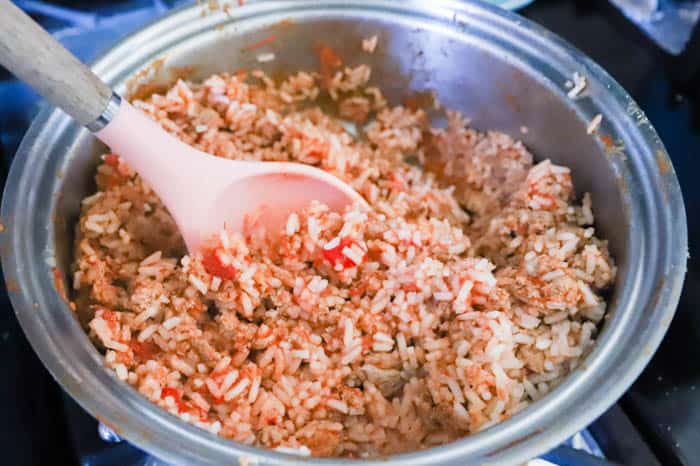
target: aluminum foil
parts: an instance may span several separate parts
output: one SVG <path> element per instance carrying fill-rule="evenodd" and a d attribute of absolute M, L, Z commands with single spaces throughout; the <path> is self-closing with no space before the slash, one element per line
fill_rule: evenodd
<path fill-rule="evenodd" d="M 664 50 L 675 55 L 682 53 L 700 16 L 700 1 L 696 0 L 610 0 L 627 17 L 641 29 Z"/>

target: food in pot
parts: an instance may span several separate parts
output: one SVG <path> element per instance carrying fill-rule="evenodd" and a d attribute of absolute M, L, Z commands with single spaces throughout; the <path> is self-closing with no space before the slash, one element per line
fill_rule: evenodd
<path fill-rule="evenodd" d="M 335 71 L 339 63 L 328 63 L 323 74 L 299 72 L 277 84 L 260 72 L 213 75 L 201 83 L 178 81 L 168 92 L 132 102 L 174 135 L 206 152 L 230 159 L 292 161 L 315 165 L 350 183 L 371 205 L 369 212 L 356 207 L 337 214 L 318 202 L 290 215 L 283 231 L 268 236 L 251 217 L 243 235 L 223 230 L 197 254 L 187 255 L 175 223 L 153 192 L 115 153 L 105 155 L 96 175 L 98 192 L 84 200 L 77 231 L 73 294 L 78 314 L 115 375 L 167 411 L 210 432 L 246 444 L 320 456 L 371 457 L 443 444 L 497 424 L 545 395 L 574 369 L 592 346 L 606 307 L 604 292 L 614 283 L 615 267 L 604 241 L 596 238 L 589 194 L 576 199 L 569 169 L 545 160 L 536 164 L 523 144 L 500 132 L 477 132 L 460 114 L 447 112 L 447 128 L 431 128 L 426 112 L 414 105 L 388 106 L 380 90 L 368 85 L 370 70 L 366 65 Z M 348 132 L 349 120 L 359 128 L 357 138 Z"/>

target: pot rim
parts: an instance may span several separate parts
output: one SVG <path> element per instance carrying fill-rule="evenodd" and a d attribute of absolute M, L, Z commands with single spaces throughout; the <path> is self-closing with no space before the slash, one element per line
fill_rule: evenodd
<path fill-rule="evenodd" d="M 273 24 L 279 18 L 308 14 L 384 14 L 395 19 L 408 18 L 451 29 L 454 34 L 483 34 L 494 47 L 515 47 L 524 67 L 545 66 L 545 85 L 566 100 L 562 77 L 583 69 L 594 94 L 588 103 L 568 102 L 583 119 L 603 110 L 616 135 L 625 141 L 626 157 L 610 157 L 610 164 L 626 188 L 621 190 L 629 219 L 627 253 L 631 267 L 618 285 L 620 299 L 610 305 L 615 311 L 591 353 L 577 369 L 546 396 L 513 417 L 489 429 L 439 447 L 365 462 L 378 465 L 394 459 L 408 465 L 428 463 L 500 464 L 526 460 L 552 448 L 599 416 L 625 392 L 649 361 L 668 328 L 680 296 L 687 260 L 687 227 L 682 196 L 671 162 L 656 132 L 628 94 L 605 71 L 573 47 L 535 23 L 486 3 L 437 0 L 427 5 L 418 0 L 395 3 L 388 0 L 368 0 L 309 2 L 289 0 L 250 1 L 242 8 L 201 17 L 199 5 L 178 9 L 126 38 L 95 62 L 93 69 L 110 83 L 124 78 L 114 70 L 132 63 L 147 64 L 159 54 L 153 44 L 150 56 L 134 56 L 134 48 L 148 42 L 165 47 L 233 21 L 254 18 Z M 41 178 L 42 148 L 57 142 L 60 134 L 76 126 L 59 110 L 44 109 L 32 124 L 18 149 L 3 196 L 1 219 L 6 228 L 0 235 L 0 249 L 8 289 L 18 320 L 37 354 L 56 380 L 86 410 L 135 445 L 173 463 L 220 463 L 244 456 L 269 463 L 292 465 L 302 461 L 317 464 L 339 464 L 355 460 L 303 458 L 240 444 L 214 436 L 167 413 L 121 381 L 103 366 L 102 359 L 54 288 L 54 225 L 42 225 L 42 232 L 33 221 L 43 210 L 54 211 L 57 193 L 49 200 L 37 200 L 34 187 Z M 54 326 L 79 339 L 79 353 L 64 353 L 59 338 L 48 330 Z M 641 308 L 650 308 L 651 318 L 640 324 Z M 28 239 L 36 236 L 45 249 L 38 252 Z M 640 351 L 616 351 L 634 344 L 643 346 Z M 27 207 L 39 209 L 29 216 L 21 214 Z M 84 363 L 73 366 L 70 361 L 77 356 Z"/>

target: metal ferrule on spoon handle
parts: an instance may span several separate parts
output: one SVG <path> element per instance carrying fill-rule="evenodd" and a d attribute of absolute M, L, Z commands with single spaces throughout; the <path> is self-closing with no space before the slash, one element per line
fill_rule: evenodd
<path fill-rule="evenodd" d="M 122 104 L 122 98 L 115 92 L 113 92 L 103 112 L 93 121 L 84 126 L 93 133 L 97 133 L 104 129 L 108 124 L 114 120 Z"/>

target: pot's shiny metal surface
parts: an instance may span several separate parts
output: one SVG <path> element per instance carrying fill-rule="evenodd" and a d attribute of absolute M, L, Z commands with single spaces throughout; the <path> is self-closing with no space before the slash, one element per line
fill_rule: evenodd
<path fill-rule="evenodd" d="M 619 266 L 618 280 L 610 304 L 610 313 L 595 348 L 580 367 L 552 393 L 509 420 L 483 432 L 439 448 L 377 460 L 374 464 L 513 464 L 540 454 L 591 422 L 622 395 L 652 356 L 673 317 L 686 267 L 687 246 L 685 213 L 679 186 L 664 147 L 642 112 L 621 87 L 594 63 L 549 32 L 513 14 L 476 2 L 367 0 L 310 2 L 309 1 L 247 1 L 245 7 L 203 15 L 199 6 L 182 9 L 123 41 L 96 63 L 93 68 L 119 91 L 124 91 L 126 79 L 159 57 L 165 60 L 155 79 L 167 79 L 167 68 L 194 65 L 195 79 L 217 71 L 256 67 L 256 52 L 247 47 L 273 34 L 276 60 L 262 67 L 272 73 L 317 67 L 315 48 L 322 42 L 333 47 L 348 64 L 367 63 L 373 66 L 372 80 L 396 101 L 412 91 L 433 90 L 446 106 L 461 110 L 480 128 L 498 128 L 523 139 L 536 155 L 571 167 L 578 192 L 592 191 L 598 232 L 608 239 Z M 17 316 L 32 345 L 55 378 L 86 409 L 132 443 L 170 462 L 182 464 L 232 464 L 237 457 L 256 458 L 260 464 L 296 464 L 299 458 L 231 443 L 181 422 L 142 397 L 108 371 L 55 286 L 54 271 L 68 284 L 72 249 L 72 231 L 82 197 L 94 189 L 91 181 L 100 147 L 94 138 L 58 111 L 46 110 L 39 115 L 24 139 L 13 166 L 2 205 L 3 232 L 0 236 L 3 266 Z M 571 100 L 564 85 L 576 71 L 586 76 L 588 85 L 581 99 Z M 361 53 L 360 39 L 378 33 L 378 51 L 372 55 Z M 598 135 L 587 135 L 587 122 L 599 112 L 605 116 Z"/>

